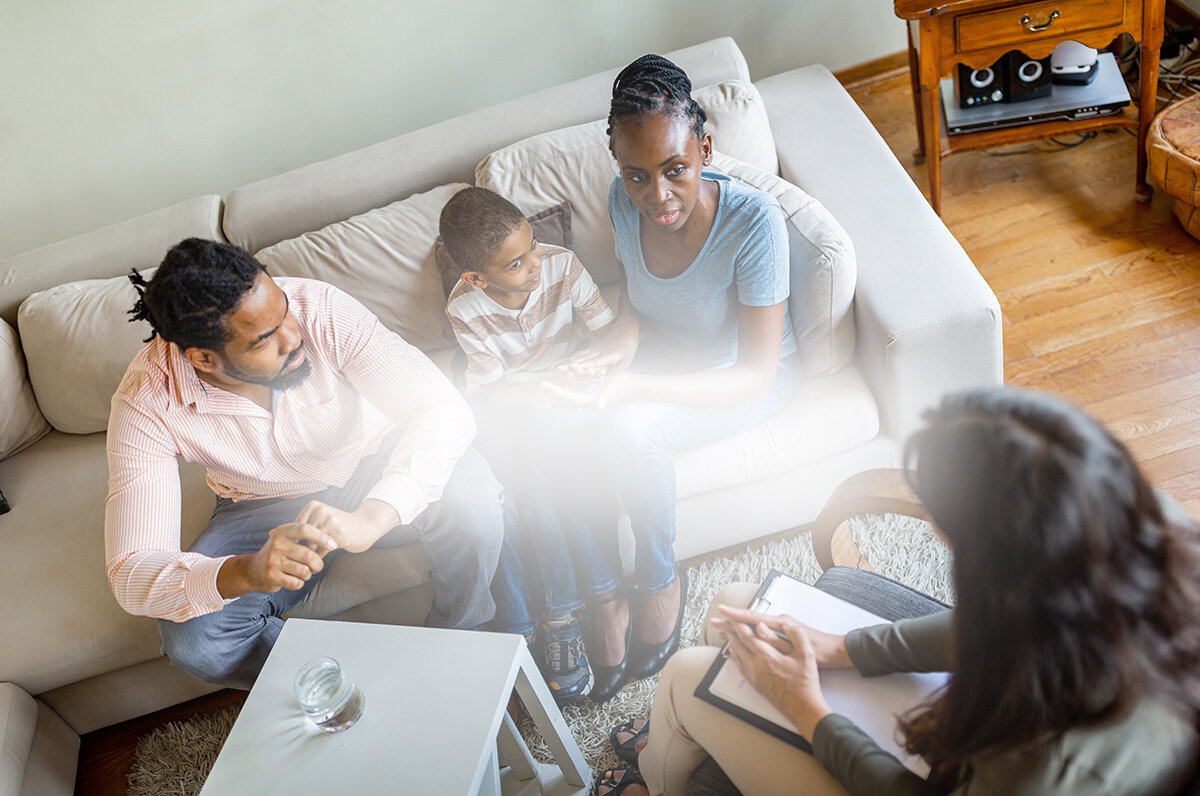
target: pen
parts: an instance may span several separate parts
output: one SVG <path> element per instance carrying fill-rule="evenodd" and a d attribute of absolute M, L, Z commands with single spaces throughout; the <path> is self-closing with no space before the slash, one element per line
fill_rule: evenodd
<path fill-rule="evenodd" d="M 784 646 L 783 653 L 790 654 L 793 648 L 792 640 L 783 632 L 775 628 L 771 628 L 772 633 Z M 751 605 L 748 610 L 754 613 L 763 613 L 770 608 L 771 603 L 767 599 L 760 597 L 755 600 Z M 722 648 L 720 653 L 721 657 L 728 657 L 729 653 L 729 642 L 727 641 Z M 744 623 L 751 627 L 753 627 L 753 623 Z"/>
<path fill-rule="evenodd" d="M 784 633 L 778 629 L 770 628 L 776 639 L 784 645 L 784 648 L 780 650 L 785 654 L 791 654 L 793 647 L 791 639 Z M 728 657 L 730 643 L 727 641 L 722 648 L 720 653 L 722 657 Z M 753 627 L 752 623 L 743 623 L 748 626 Z"/>

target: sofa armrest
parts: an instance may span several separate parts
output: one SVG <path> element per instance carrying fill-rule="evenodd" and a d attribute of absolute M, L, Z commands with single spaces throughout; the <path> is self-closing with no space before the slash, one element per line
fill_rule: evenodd
<path fill-rule="evenodd" d="M 883 430 L 899 443 L 919 424 L 922 411 L 938 402 L 943 395 L 966 388 L 997 385 L 1003 382 L 1002 311 L 993 292 L 855 102 L 826 68 L 815 64 L 758 81 L 778 149 L 782 176 L 815 196 L 846 229 L 854 243 L 859 267 L 855 301 L 859 361 L 878 400 Z"/>
<path fill-rule="evenodd" d="M 16 794 L 20 792 L 27 760 L 32 746 L 37 719 L 37 705 L 32 697 L 12 683 L 0 683 L 0 794 Z"/>

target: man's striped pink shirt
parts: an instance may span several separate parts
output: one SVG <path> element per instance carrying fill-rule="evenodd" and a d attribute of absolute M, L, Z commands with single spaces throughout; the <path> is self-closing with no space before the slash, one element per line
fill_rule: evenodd
<path fill-rule="evenodd" d="M 106 568 L 112 592 L 128 612 L 180 621 L 217 610 L 225 604 L 216 587 L 216 575 L 224 559 L 180 551 L 180 491 L 177 457 L 206 466 L 208 483 L 217 495 L 235 500 L 298 497 L 345 484 L 363 456 L 372 453 L 392 428 L 404 429 L 383 476 L 366 496 L 388 502 L 406 524 L 440 496 L 454 466 L 474 436 L 474 420 L 461 395 L 424 354 L 389 330 L 361 304 L 333 286 L 309 279 L 276 279 L 288 298 L 290 311 L 298 321 L 312 372 L 303 383 L 278 394 L 272 412 L 249 400 L 201 381 L 178 347 L 159 338 L 145 344 L 128 369 L 112 401 L 107 440 L 110 479 L 106 508 Z"/>

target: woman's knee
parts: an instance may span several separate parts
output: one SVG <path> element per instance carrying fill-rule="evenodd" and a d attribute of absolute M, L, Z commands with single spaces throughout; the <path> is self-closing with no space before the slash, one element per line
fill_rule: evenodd
<path fill-rule="evenodd" d="M 636 456 L 666 451 L 665 439 L 662 432 L 662 425 L 663 405 L 643 402 L 632 402 L 619 405 L 612 410 L 602 441 L 604 452 L 609 461 L 618 464 Z"/>
<path fill-rule="evenodd" d="M 701 631 L 700 644 L 712 646 L 720 646 L 723 642 L 718 633 L 711 623 L 711 619 L 723 616 L 718 609 L 719 605 L 724 605 L 741 608 L 748 607 L 751 603 L 758 589 L 755 584 L 740 582 L 734 582 L 726 586 L 714 597 L 709 606 Z"/>

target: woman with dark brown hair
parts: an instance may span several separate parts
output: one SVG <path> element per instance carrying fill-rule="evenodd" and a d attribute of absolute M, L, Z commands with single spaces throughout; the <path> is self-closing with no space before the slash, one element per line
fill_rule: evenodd
<path fill-rule="evenodd" d="M 699 647 L 675 655 L 663 674 L 639 764 L 652 793 L 681 793 L 693 769 L 710 754 L 744 794 L 834 792 L 885 794 L 994 794 L 1171 793 L 1196 791 L 1197 716 L 1200 709 L 1200 540 L 1195 522 L 1178 511 L 1168 512 L 1126 450 L 1098 422 L 1074 407 L 1045 396 L 1006 388 L 953 395 L 926 415 L 927 425 L 909 440 L 904 458 L 938 531 L 953 549 L 957 608 L 836 636 L 817 632 L 790 617 L 768 617 L 726 607 L 713 624 L 731 643 L 731 653 L 746 678 L 793 722 L 814 749 L 811 756 L 688 696 L 716 649 Z M 845 718 L 831 711 L 821 692 L 819 669 L 852 666 L 868 677 L 899 671 L 951 671 L 946 689 L 899 721 L 904 745 L 932 767 L 928 781 L 916 776 Z M 787 654 L 772 639 L 776 629 L 786 634 L 795 648 Z M 622 772 L 609 772 L 610 786 L 630 781 Z"/>

